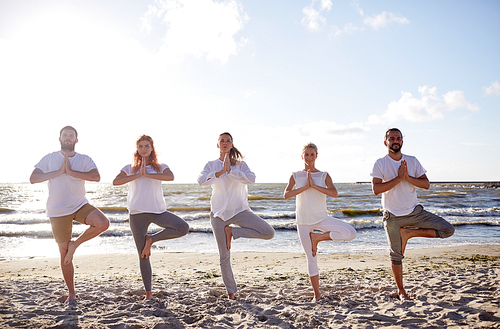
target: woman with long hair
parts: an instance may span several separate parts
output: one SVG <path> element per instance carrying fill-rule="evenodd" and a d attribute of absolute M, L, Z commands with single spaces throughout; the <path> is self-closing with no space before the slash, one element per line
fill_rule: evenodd
<path fill-rule="evenodd" d="M 225 132 L 219 135 L 217 146 L 219 150 L 219 158 L 207 163 L 198 178 L 198 184 L 202 186 L 211 185 L 212 189 L 210 218 L 213 231 L 218 247 L 222 277 L 228 294 L 228 299 L 236 299 L 237 288 L 230 262 L 230 251 L 232 239 L 247 238 L 270 239 L 274 237 L 274 229 L 261 218 L 253 213 L 248 204 L 248 194 L 247 185 L 255 183 L 255 175 L 243 160 L 243 156 L 233 144 L 233 138 L 229 133 Z"/>
<path fill-rule="evenodd" d="M 295 172 L 291 176 L 288 184 L 284 192 L 284 198 L 287 199 L 296 196 L 296 221 L 298 234 L 306 255 L 309 275 L 314 294 L 313 300 L 319 300 L 321 296 L 319 289 L 319 271 L 317 263 L 317 246 L 320 241 L 330 240 L 347 241 L 354 239 L 356 235 L 355 229 L 351 226 L 343 221 L 328 215 L 326 204 L 326 196 L 337 197 L 338 193 L 329 174 L 326 172 L 316 169 L 315 162 L 318 155 L 316 144 L 310 143 L 304 146 L 302 153 L 302 157 L 305 166 L 304 170 Z M 315 229 L 321 231 L 321 233 L 315 232 Z"/>
<path fill-rule="evenodd" d="M 158 241 L 177 238 L 189 233 L 189 226 L 183 219 L 167 211 L 161 183 L 163 181 L 174 181 L 174 175 L 167 165 L 158 162 L 152 138 L 146 135 L 141 135 L 136 142 L 136 150 L 134 154 L 133 163 L 123 167 L 114 180 L 112 185 L 122 185 L 130 182 L 127 200 L 129 213 L 129 223 L 139 255 L 140 269 L 146 292 L 145 300 L 152 299 L 152 270 L 150 260 L 152 244 Z M 148 229 L 152 222 L 163 229 L 153 234 L 148 234 Z"/>

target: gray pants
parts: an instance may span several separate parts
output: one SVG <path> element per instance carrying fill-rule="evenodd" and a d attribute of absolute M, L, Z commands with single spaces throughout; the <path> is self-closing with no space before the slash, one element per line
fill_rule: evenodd
<path fill-rule="evenodd" d="M 160 214 L 144 213 L 130 215 L 129 223 L 134 239 L 139 256 L 140 268 L 142 278 L 146 291 L 151 291 L 152 287 L 152 270 L 149 258 L 141 258 L 141 254 L 146 242 L 146 236 L 148 232 L 148 228 L 151 223 L 158 225 L 164 229 L 152 235 L 152 241 L 155 242 L 162 240 L 172 239 L 186 235 L 189 230 L 189 225 L 181 218 L 167 211 Z"/>
<path fill-rule="evenodd" d="M 273 239 L 275 231 L 269 224 L 249 210 L 245 210 L 237 214 L 228 220 L 225 221 L 218 217 L 214 217 L 212 212 L 210 215 L 213 232 L 218 246 L 220 261 L 221 274 L 228 294 L 235 293 L 237 289 L 230 262 L 230 252 L 227 248 L 226 243 L 226 237 L 224 229 L 225 226 L 232 224 L 238 226 L 232 227 L 233 239 L 244 238 Z"/>
<path fill-rule="evenodd" d="M 402 245 L 400 233 L 400 228 L 409 227 L 413 227 L 425 229 L 434 229 L 436 232 L 436 237 L 445 238 L 452 236 L 455 230 L 453 226 L 444 219 L 423 209 L 423 206 L 417 205 L 413 211 L 413 212 L 405 216 L 396 216 L 388 211 L 384 210 L 383 218 L 384 226 L 390 246 L 390 253 L 391 263 L 395 265 L 401 265 L 404 257 L 402 253 Z"/>

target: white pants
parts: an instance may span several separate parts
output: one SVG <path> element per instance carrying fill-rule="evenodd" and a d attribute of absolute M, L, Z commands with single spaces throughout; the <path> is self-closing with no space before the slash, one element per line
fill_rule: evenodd
<path fill-rule="evenodd" d="M 339 219 L 331 217 L 327 217 L 321 222 L 311 225 L 297 225 L 298 234 L 306 255 L 308 266 L 308 272 L 310 277 L 319 275 L 319 271 L 317 263 L 317 256 L 312 257 L 312 244 L 309 233 L 316 229 L 325 232 L 329 232 L 330 237 L 332 240 L 343 241 L 348 241 L 353 240 L 356 236 L 356 231 L 352 226 Z"/>

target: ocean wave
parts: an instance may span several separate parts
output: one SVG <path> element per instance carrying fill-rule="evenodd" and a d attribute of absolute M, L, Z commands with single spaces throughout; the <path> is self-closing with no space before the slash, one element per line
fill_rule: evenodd
<path fill-rule="evenodd" d="M 127 207 L 123 206 L 101 206 L 97 207 L 99 209 L 103 212 L 117 212 L 119 213 L 128 212 L 128 211 Z"/>
<path fill-rule="evenodd" d="M 380 208 L 363 210 L 357 209 L 346 208 L 344 209 L 340 209 L 330 210 L 329 213 L 335 213 L 333 214 L 341 213 L 344 215 L 348 217 L 367 216 L 380 216 L 382 215 L 382 211 Z"/>
<path fill-rule="evenodd" d="M 430 192 L 432 193 L 419 195 L 419 198 L 465 198 L 467 195 L 467 193 L 453 190 L 448 190 L 446 191 L 434 191 Z"/>
<path fill-rule="evenodd" d="M 495 226 L 500 226 L 500 220 L 495 221 L 487 220 L 481 220 L 477 219 L 479 220 L 467 221 L 452 221 L 453 226 L 457 226 L 476 225 Z"/>
<path fill-rule="evenodd" d="M 0 237 L 21 237 L 40 238 L 52 238 L 53 236 L 52 232 L 49 230 L 44 230 L 42 231 L 0 231 Z"/>
<path fill-rule="evenodd" d="M 0 220 L 0 224 L 5 224 L 24 225 L 43 224 L 49 223 L 49 219 L 47 218 L 40 219 L 32 218 L 25 218 L 21 219 L 17 218 L 6 218 L 8 219 L 4 219 Z"/>
<path fill-rule="evenodd" d="M 295 219 L 295 212 L 282 212 L 278 213 L 271 214 L 261 213 L 256 213 L 258 216 L 264 219 Z"/>
<path fill-rule="evenodd" d="M 441 209 L 433 209 L 429 211 L 440 215 L 441 216 L 452 216 L 475 217 L 500 217 L 500 207 L 482 208 L 474 208 L 470 207 L 468 208 L 463 208 Z"/>
<path fill-rule="evenodd" d="M 283 197 L 266 196 L 256 195 L 248 195 L 248 200 L 279 200 L 283 200 Z"/>
<path fill-rule="evenodd" d="M 185 215 L 179 216 L 186 221 L 193 221 L 197 220 L 210 218 L 210 214 L 208 213 L 197 213 L 199 214 L 189 215 Z"/>
<path fill-rule="evenodd" d="M 198 211 L 204 210 L 206 211 L 210 211 L 212 207 L 208 206 L 199 207 L 189 206 L 182 206 L 180 207 L 170 207 L 166 209 L 169 211 L 185 212 Z"/>

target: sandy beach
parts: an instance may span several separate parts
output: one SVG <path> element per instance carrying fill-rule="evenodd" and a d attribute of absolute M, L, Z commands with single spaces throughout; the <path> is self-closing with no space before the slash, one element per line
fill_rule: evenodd
<path fill-rule="evenodd" d="M 139 301 L 144 292 L 135 255 L 113 254 L 76 256 L 74 261 L 78 302 L 72 305 L 61 302 L 66 292 L 57 258 L 0 260 L 0 328 L 7 328 L 298 328 L 500 328 L 500 245 L 483 245 L 424 249 L 409 249 L 404 262 L 405 284 L 412 300 L 403 302 L 390 296 L 395 290 L 386 253 L 375 253 L 343 255 L 319 255 L 323 298 L 315 303 L 309 301 L 312 292 L 307 275 L 305 255 L 290 253 L 232 253 L 233 266 L 239 289 L 237 301 L 226 300 L 216 254 L 154 252 L 152 256 L 154 299 L 147 302 Z"/>

